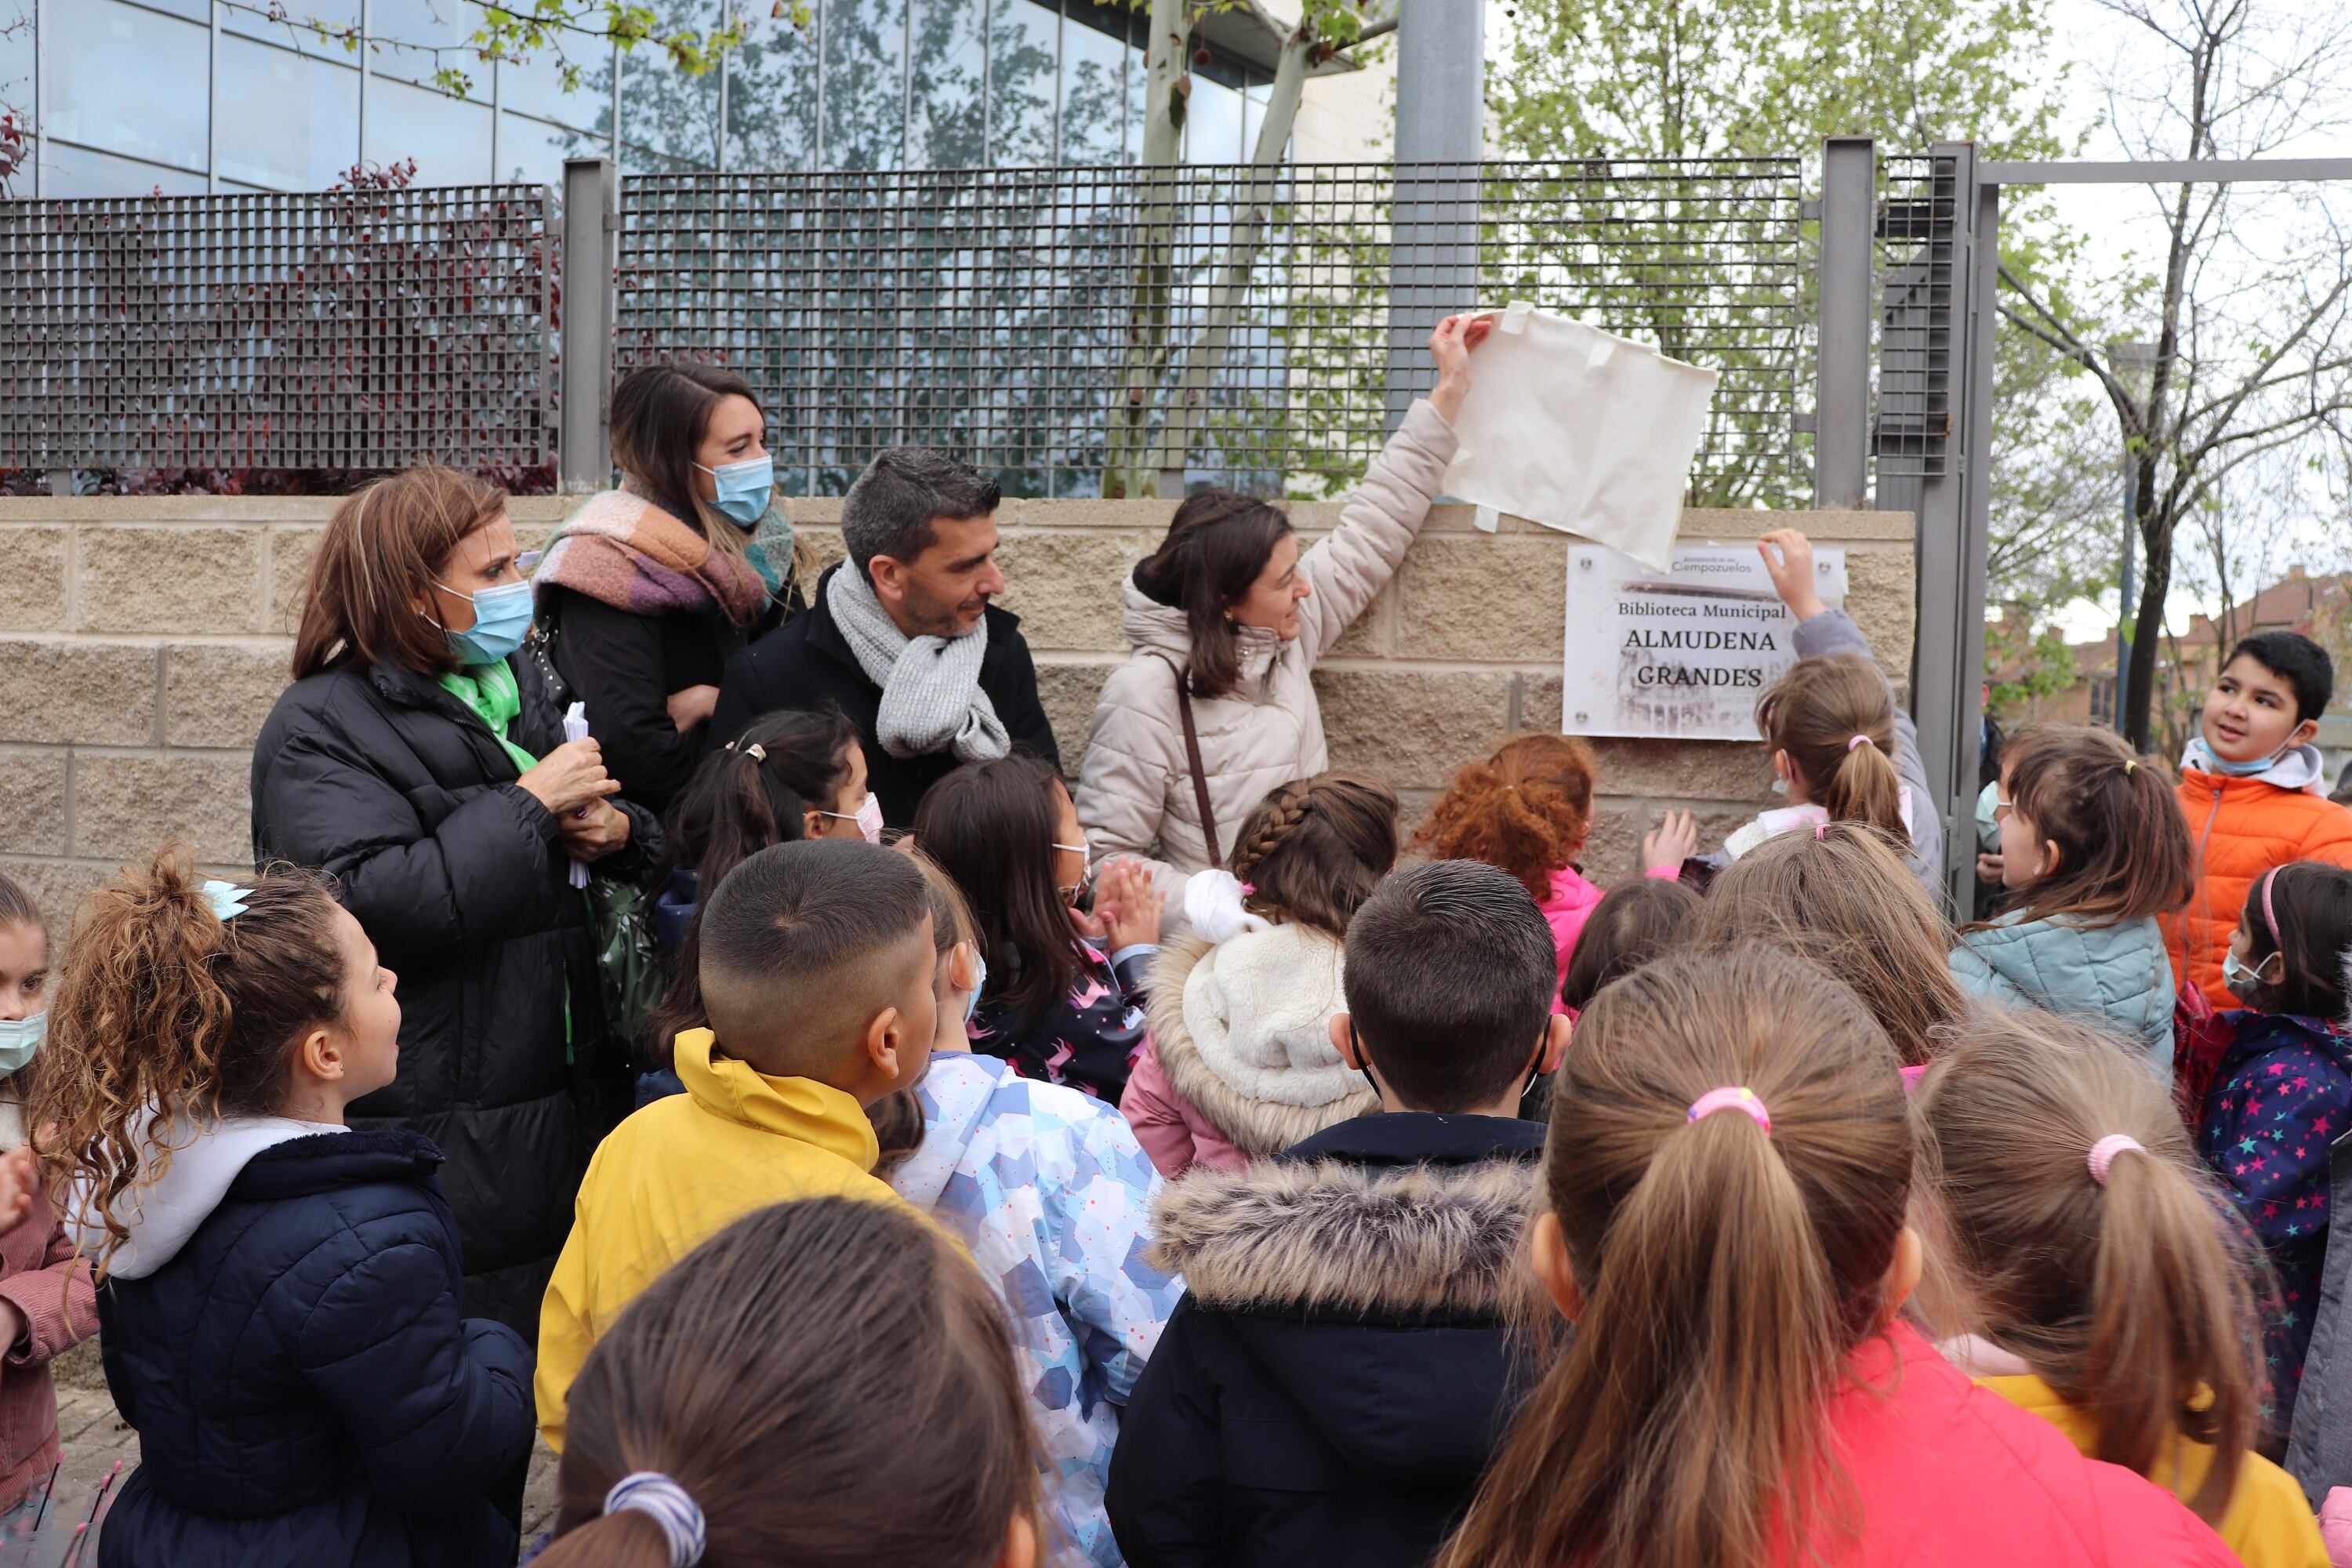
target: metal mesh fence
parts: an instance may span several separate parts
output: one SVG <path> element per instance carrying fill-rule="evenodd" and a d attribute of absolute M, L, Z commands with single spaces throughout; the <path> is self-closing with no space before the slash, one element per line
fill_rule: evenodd
<path fill-rule="evenodd" d="M 543 186 L 470 186 L 309 194 L 0 203 L 0 468 L 233 468 L 368 471 L 433 460 L 511 476 L 549 463 L 553 445 L 551 197 Z"/>
<path fill-rule="evenodd" d="M 1027 495 L 1133 494 L 1145 475 L 1313 495 L 1353 479 L 1380 447 L 1400 388 L 1427 384 L 1425 335 L 1444 310 L 1526 299 L 1645 342 L 1722 374 L 1692 488 L 1699 501 L 1796 504 L 1806 489 L 1791 434 L 1808 338 L 1800 308 L 1800 164 L 1793 159 L 1398 165 L 1113 167 L 636 176 L 625 181 L 616 320 L 618 368 L 673 354 L 721 361 L 751 380 L 769 415 L 769 445 L 789 488 L 837 494 L 882 446 L 945 445 Z"/>
<path fill-rule="evenodd" d="M 1954 265 L 1960 195 L 1953 159 L 1930 154 L 1882 154 L 1879 162 L 1875 275 L 1879 289 L 1875 400 L 1872 448 L 1880 478 L 1926 478 L 1944 475 L 1953 418 L 1949 370 L 1953 325 Z"/>

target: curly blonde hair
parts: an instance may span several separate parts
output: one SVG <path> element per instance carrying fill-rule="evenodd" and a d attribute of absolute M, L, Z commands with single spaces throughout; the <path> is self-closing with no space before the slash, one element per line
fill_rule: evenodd
<path fill-rule="evenodd" d="M 184 845 L 173 843 L 83 901 L 50 1009 L 44 1076 L 31 1116 L 35 1149 L 58 1180 L 85 1183 L 107 1234 L 100 1266 L 129 1237 L 119 1203 L 127 1188 L 162 1175 L 173 1155 L 162 1134 L 176 1115 L 205 1123 L 226 1114 L 268 1114 L 284 1100 L 294 1044 L 306 1028 L 343 1015 L 345 966 L 334 938 L 334 902 L 324 881 L 302 872 L 277 870 L 237 883 L 245 909 L 226 923 L 216 915 Z"/>

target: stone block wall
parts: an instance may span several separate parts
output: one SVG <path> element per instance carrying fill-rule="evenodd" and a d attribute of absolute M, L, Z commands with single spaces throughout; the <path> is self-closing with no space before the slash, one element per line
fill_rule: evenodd
<path fill-rule="evenodd" d="M 249 744 L 285 681 L 303 584 L 331 498 L 0 498 L 0 867 L 36 892 L 62 937 L 72 903 L 121 864 L 177 834 L 210 866 L 247 865 Z M 1467 507 L 1438 508 L 1402 571 L 1317 672 L 1334 765 L 1366 772 L 1398 788 L 1417 821 L 1457 768 L 1514 730 L 1558 727 L 1567 554 L 1577 542 L 1510 519 L 1494 537 L 1474 531 Z M 1166 527 L 1170 502 L 1013 500 L 1000 512 L 1008 595 L 1037 657 L 1044 700 L 1074 771 L 1096 695 L 1121 655 L 1119 582 Z M 1770 768 L 1755 744 L 1601 740 L 1602 786 L 1586 870 L 1605 884 L 1630 876 L 1640 835 L 1667 805 L 1696 809 L 1710 845 L 1765 800 Z M 1912 521 L 1906 513 L 1691 512 L 1683 536 L 1732 543 L 1787 522 L 1848 550 L 1851 610 L 1900 687 L 1914 637 Z M 792 514 L 821 562 L 839 558 L 836 500 L 794 500 Z M 527 548 L 542 541 L 570 507 L 560 498 L 518 498 L 510 510 Z M 1337 522 L 1336 503 L 1297 503 L 1291 515 L 1310 542 Z"/>

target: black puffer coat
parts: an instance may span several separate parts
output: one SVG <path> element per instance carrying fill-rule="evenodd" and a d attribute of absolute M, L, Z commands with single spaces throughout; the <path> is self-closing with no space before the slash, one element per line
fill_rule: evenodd
<path fill-rule="evenodd" d="M 1544 1128 L 1517 1120 L 1407 1112 L 1353 1118 L 1239 1173 L 1194 1170 L 1154 1203 L 1152 1265 L 1184 1276 L 1188 1287 L 1124 1410 L 1108 1482 L 1107 1514 L 1129 1568 L 1424 1568 L 1457 1521 L 1527 1386 L 1528 1369 L 1508 1347 L 1507 1326 L 1522 1232 L 1536 1200 Z"/>
<path fill-rule="evenodd" d="M 106 1378 L 120 1412 L 139 1433 L 141 1462 L 106 1520 L 97 1556 L 101 1568 L 300 1568 L 329 1563 L 385 1568 L 488 1568 L 513 1563 L 517 1534 L 488 1494 L 519 1476 L 532 1442 L 531 1360 L 527 1344 L 500 1324 L 461 1321 L 456 1234 L 433 1173 L 439 1157 L 425 1140 L 402 1131 L 337 1131 L 294 1137 L 244 1159 L 198 1142 L 179 1152 L 162 1184 L 143 1195 L 132 1233 L 172 1232 L 99 1294 Z"/>
<path fill-rule="evenodd" d="M 553 815 L 517 784 L 517 764 L 479 720 L 428 677 L 374 665 L 330 670 L 299 680 L 281 695 L 255 745 L 252 836 L 257 864 L 283 859 L 333 874 L 341 897 L 400 978 L 401 1060 L 395 1083 L 352 1104 L 354 1126 L 403 1126 L 428 1136 L 448 1157 L 443 1180 L 462 1234 L 469 1314 L 499 1319 L 534 1341 L 541 1296 L 571 1223 L 574 1192 L 594 1140 L 629 1108 L 625 1050 L 605 1038 L 587 900 L 571 886 Z M 539 756 L 562 743 L 562 691 L 529 649 L 510 659 L 523 700 L 512 739 Z M 598 866 L 599 875 L 633 876 L 659 855 L 660 826 L 648 813 L 622 803 L 631 818 L 630 845 Z"/>

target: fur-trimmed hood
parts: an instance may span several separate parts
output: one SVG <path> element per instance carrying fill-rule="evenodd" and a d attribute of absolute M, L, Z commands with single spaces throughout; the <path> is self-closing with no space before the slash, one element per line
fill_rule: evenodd
<path fill-rule="evenodd" d="M 1538 1202 L 1538 1177 L 1531 1149 L 1525 1158 L 1495 1158 L 1466 1163 L 1373 1164 L 1337 1157 L 1269 1162 L 1234 1173 L 1199 1170 L 1164 1189 L 1153 1210 L 1155 1243 L 1146 1256 L 1154 1268 L 1181 1274 L 1201 1306 L 1234 1314 L 1280 1313 L 1415 1321 L 1500 1321 L 1522 1288 L 1517 1262 L 1524 1229 Z"/>
<path fill-rule="evenodd" d="M 1244 1153 L 1256 1159 L 1280 1152 L 1332 1126 L 1377 1109 L 1378 1097 L 1360 1075 L 1349 1068 L 1328 1042 L 1328 1019 L 1344 1009 L 1341 945 L 1328 934 L 1306 925 L 1287 924 L 1245 932 L 1215 946 L 1195 936 L 1166 942 L 1153 966 L 1147 1010 L 1160 1062 L 1170 1087 Z"/>

